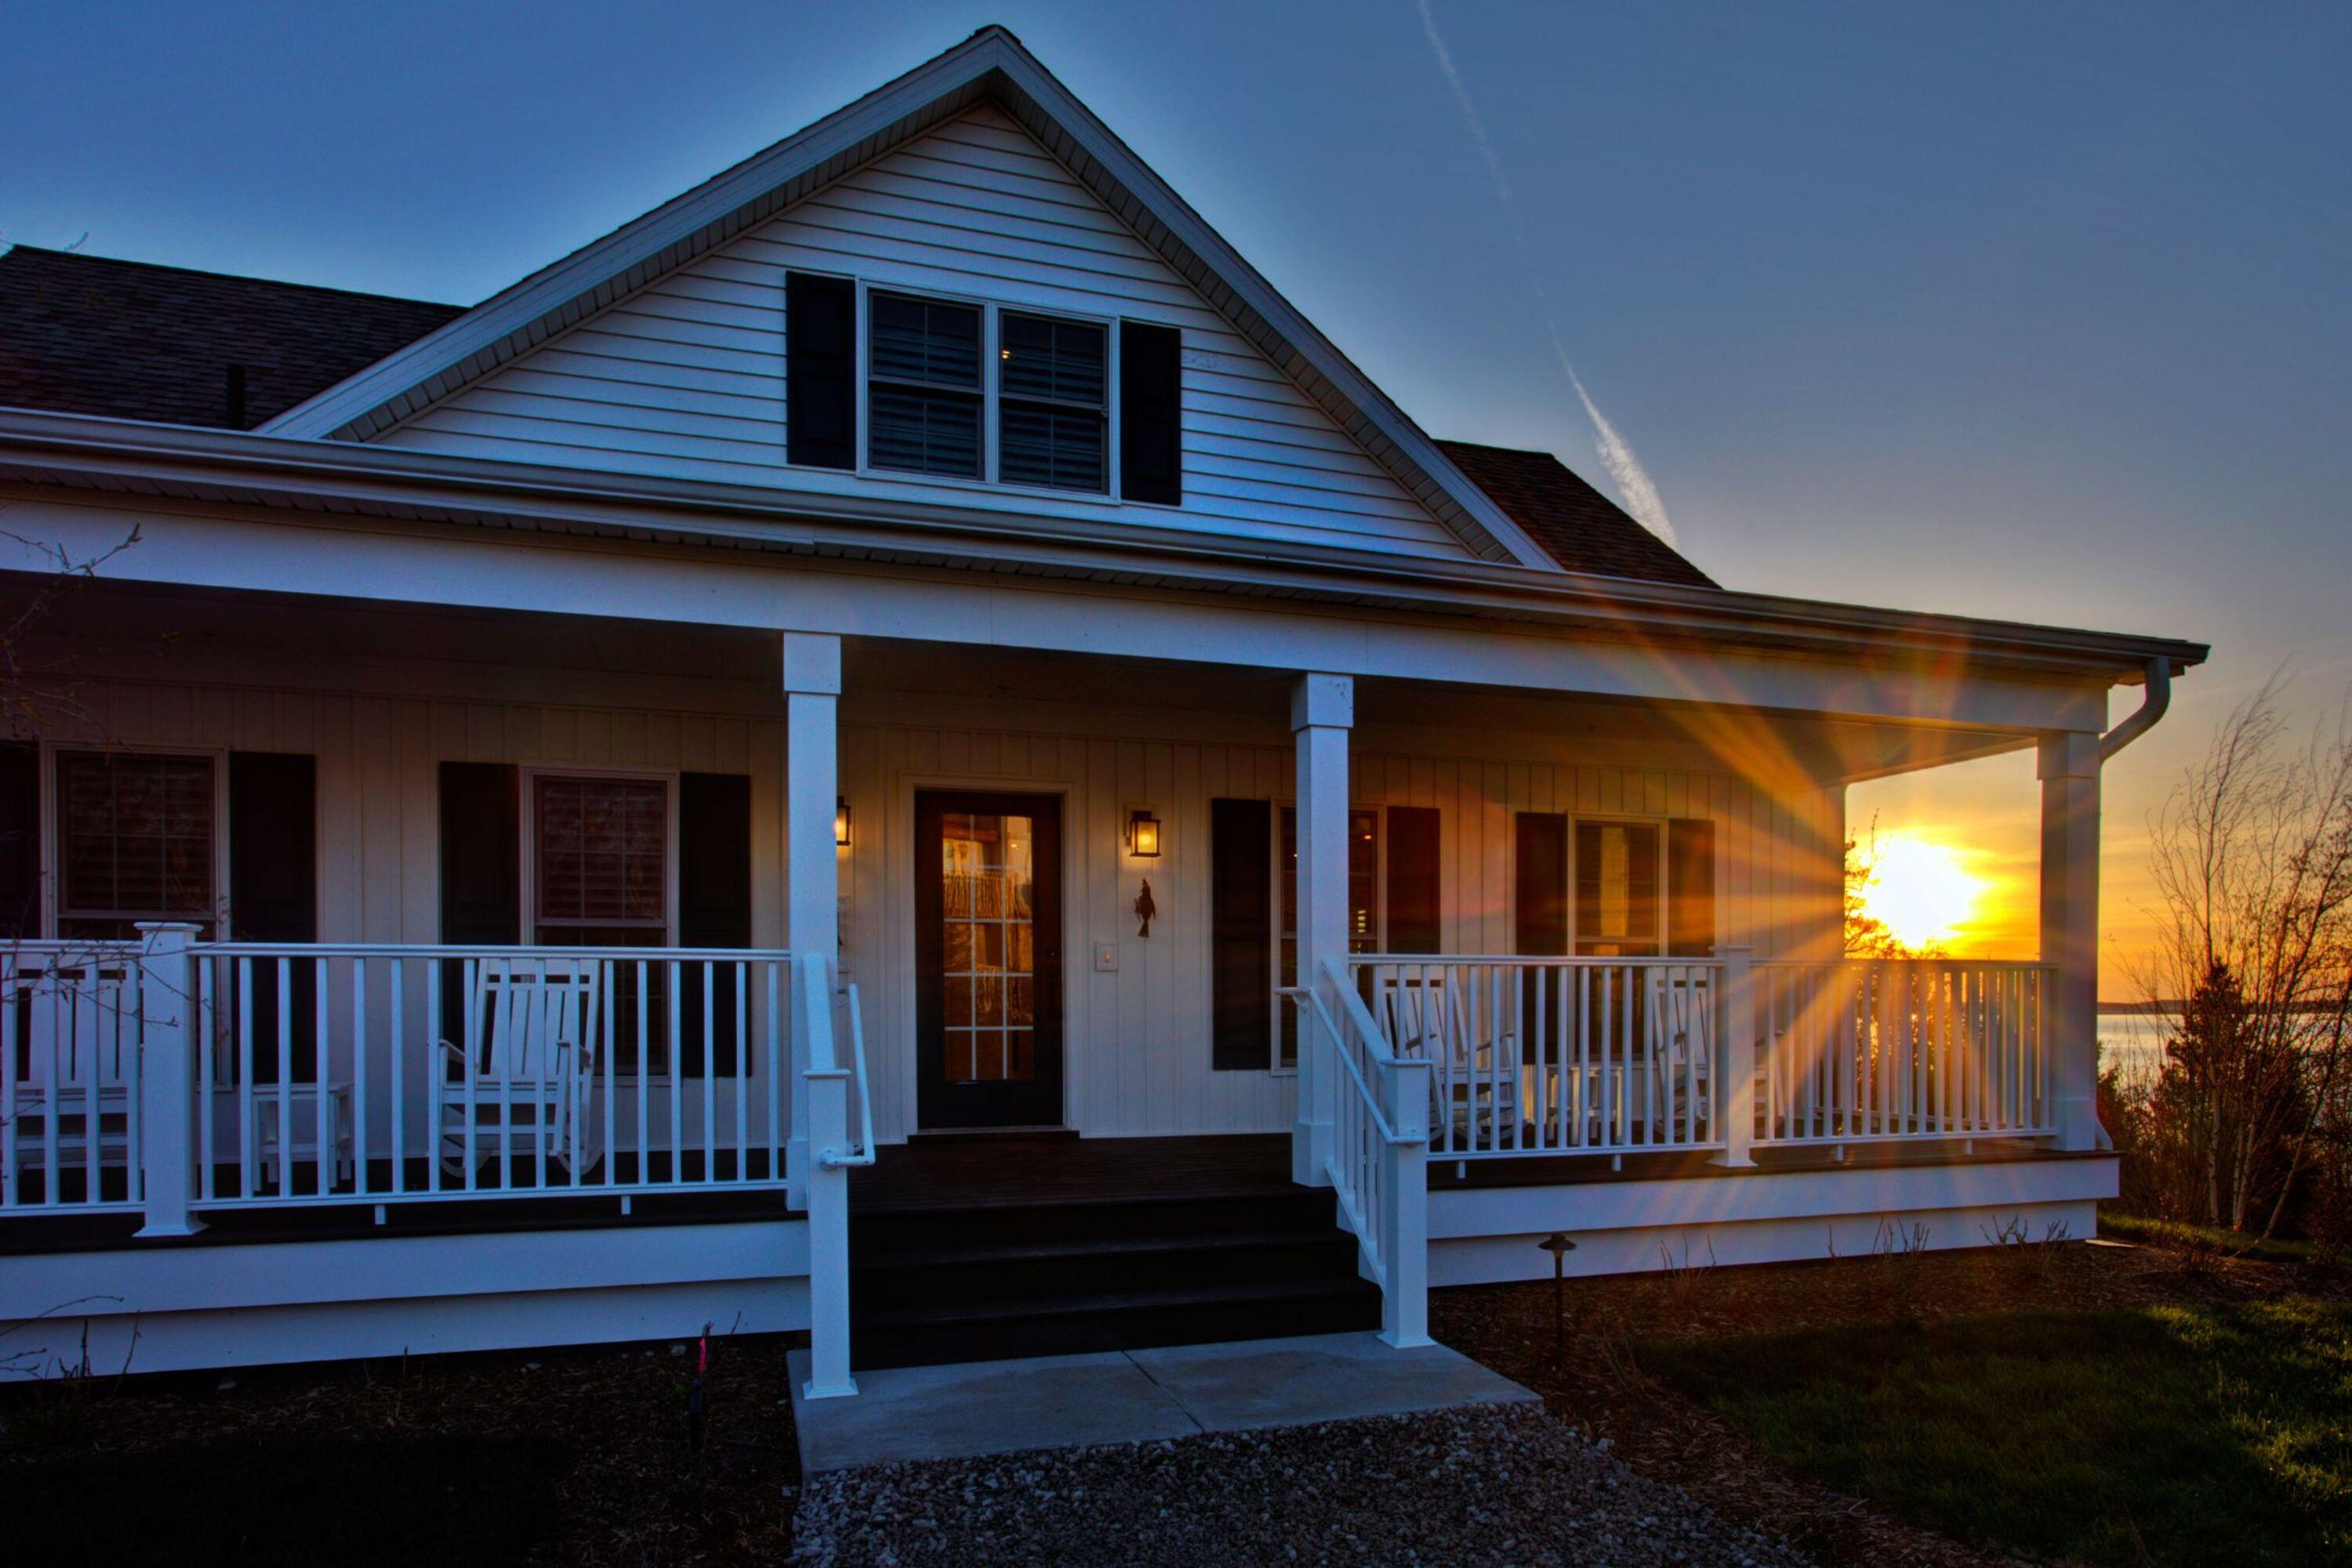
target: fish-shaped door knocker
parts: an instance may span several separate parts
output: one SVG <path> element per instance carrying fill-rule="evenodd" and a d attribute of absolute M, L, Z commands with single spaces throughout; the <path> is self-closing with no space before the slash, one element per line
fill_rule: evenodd
<path fill-rule="evenodd" d="M 1139 920 L 1139 937 L 1148 939 L 1150 934 L 1150 924 L 1156 915 L 1156 906 L 1149 880 L 1144 879 L 1132 909 Z"/>

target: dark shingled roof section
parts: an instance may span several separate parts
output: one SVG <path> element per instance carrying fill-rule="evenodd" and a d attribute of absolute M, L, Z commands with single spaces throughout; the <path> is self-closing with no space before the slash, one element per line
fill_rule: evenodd
<path fill-rule="evenodd" d="M 205 426 L 228 425 L 228 366 L 245 366 L 244 426 L 249 428 L 341 381 L 462 313 L 458 307 L 16 246 L 0 256 L 0 405 Z M 1441 440 L 1445 454 L 1542 548 L 1570 571 L 1707 587 L 1711 580 L 1549 453 Z"/>
<path fill-rule="evenodd" d="M 1547 552 L 1570 571 L 1619 577 L 1709 587 L 1718 584 L 1550 454 L 1441 439 L 1439 447 Z"/>
<path fill-rule="evenodd" d="M 457 307 L 17 246 L 0 256 L 0 405 L 195 426 L 227 426 L 229 366 L 245 366 L 244 426 L 250 427 L 355 373 L 463 312 Z"/>

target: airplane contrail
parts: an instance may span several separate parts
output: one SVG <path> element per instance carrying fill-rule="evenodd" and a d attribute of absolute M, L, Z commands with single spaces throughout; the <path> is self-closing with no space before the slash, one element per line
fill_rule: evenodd
<path fill-rule="evenodd" d="M 1596 450 L 1620 492 L 1628 512 L 1671 546 L 1679 541 L 1655 484 L 1625 438 L 1599 409 L 1567 352 L 1513 190 L 1499 156 L 1435 23 L 1429 0 L 1415 0 L 1425 35 L 1468 129 L 1486 165 L 1541 313 L 1553 353 L 1594 428 Z"/>

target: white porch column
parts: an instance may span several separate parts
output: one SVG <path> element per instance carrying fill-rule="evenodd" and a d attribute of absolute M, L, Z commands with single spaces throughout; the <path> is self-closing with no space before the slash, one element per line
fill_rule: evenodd
<path fill-rule="evenodd" d="M 1297 984 L 1318 987 L 1322 963 L 1347 957 L 1349 750 L 1353 708 L 1352 677 L 1307 672 L 1298 677 L 1292 693 L 1291 723 L 1296 738 L 1296 795 L 1297 865 Z M 1310 1037 L 1311 1019 L 1299 1019 L 1297 1105 L 1293 1150 L 1293 1179 L 1307 1185 L 1327 1185 L 1337 1082 Z M 1338 998 L 1326 999 L 1337 1017 Z"/>
<path fill-rule="evenodd" d="M 200 928 L 190 922 L 137 922 L 143 944 L 139 971 L 140 1043 L 137 1083 L 140 1147 L 133 1152 L 131 1177 L 143 1202 L 144 1220 L 139 1237 L 185 1237 L 205 1227 L 189 1211 L 194 1191 L 196 1106 L 194 1100 L 194 1052 L 200 1048 L 194 964 L 188 947 Z M 326 1116 L 326 1095 L 320 1095 L 320 1116 Z M 282 1135 L 290 1147 L 290 1127 Z"/>
<path fill-rule="evenodd" d="M 2042 960 L 2056 968 L 2054 991 L 2046 1006 L 2053 1114 L 2058 1148 L 2093 1150 L 2104 1143 L 2096 1116 L 2100 771 L 2099 736 L 2084 731 L 2044 734 L 2039 742 L 2038 770 L 2042 791 L 2040 907 Z"/>
<path fill-rule="evenodd" d="M 831 964 L 839 955 L 838 877 L 834 827 L 838 783 L 837 706 L 841 686 L 841 647 L 838 635 L 785 632 L 782 638 L 782 674 L 785 701 L 784 834 L 787 943 L 795 953 L 814 955 Z M 809 1064 L 803 1035 L 794 1031 L 789 1080 L 794 1099 L 787 1155 L 787 1177 L 793 1204 L 805 1206 L 809 1173 L 809 1114 L 802 1091 Z"/>

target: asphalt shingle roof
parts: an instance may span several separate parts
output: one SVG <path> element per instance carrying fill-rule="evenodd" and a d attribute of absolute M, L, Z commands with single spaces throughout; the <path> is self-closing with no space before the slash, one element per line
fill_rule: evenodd
<path fill-rule="evenodd" d="M 1439 447 L 1547 552 L 1570 571 L 1698 586 L 1717 586 L 1705 574 L 1549 453 L 1440 439 Z"/>
<path fill-rule="evenodd" d="M 251 427 L 335 384 L 463 313 L 459 307 L 18 246 L 0 255 L 0 405 L 205 426 L 230 425 L 229 368 L 244 367 L 243 426 Z M 1457 467 L 1562 566 L 1581 573 L 1705 586 L 1712 580 L 1549 453 L 1442 440 L 1438 444 Z"/>
<path fill-rule="evenodd" d="M 205 426 L 228 426 L 230 366 L 244 366 L 243 426 L 250 427 L 356 372 L 463 312 L 457 307 L 17 246 L 0 256 L 0 405 Z"/>

